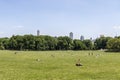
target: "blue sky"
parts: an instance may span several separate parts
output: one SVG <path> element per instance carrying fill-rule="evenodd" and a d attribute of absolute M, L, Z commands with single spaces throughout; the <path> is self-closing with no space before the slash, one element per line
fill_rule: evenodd
<path fill-rule="evenodd" d="M 120 35 L 120 0 L 0 0 L 0 37 L 5 37 L 5 36 L 9 37 L 13 35 L 13 34 L 17 35 L 32 34 L 36 35 L 36 31 L 39 29 L 42 35 L 61 36 L 65 36 L 69 35 L 69 32 L 73 32 L 74 34 L 74 38 L 80 39 L 79 38 L 79 36 L 84 35 L 86 39 L 91 37 L 95 38 L 102 34 L 106 36 L 113 36 Z"/>

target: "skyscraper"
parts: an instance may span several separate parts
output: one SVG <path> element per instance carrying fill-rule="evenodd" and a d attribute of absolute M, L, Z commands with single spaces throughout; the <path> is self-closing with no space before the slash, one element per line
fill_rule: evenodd
<path fill-rule="evenodd" d="M 81 35 L 80 38 L 81 42 L 82 41 L 84 40 L 84 36 Z"/>
<path fill-rule="evenodd" d="M 71 32 L 70 31 L 69 36 L 72 40 L 73 38 L 73 33 Z"/>
<path fill-rule="evenodd" d="M 37 31 L 37 36 L 39 36 L 40 35 L 40 31 L 38 29 Z"/>
<path fill-rule="evenodd" d="M 104 37 L 103 33 L 102 35 L 101 33 L 100 37 Z"/>

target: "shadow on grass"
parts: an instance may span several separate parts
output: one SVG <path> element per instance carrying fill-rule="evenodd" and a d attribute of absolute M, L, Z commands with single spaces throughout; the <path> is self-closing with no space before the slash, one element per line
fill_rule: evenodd
<path fill-rule="evenodd" d="M 120 53 L 120 49 L 107 49 L 109 50 L 105 50 L 105 52 L 111 52 Z"/>

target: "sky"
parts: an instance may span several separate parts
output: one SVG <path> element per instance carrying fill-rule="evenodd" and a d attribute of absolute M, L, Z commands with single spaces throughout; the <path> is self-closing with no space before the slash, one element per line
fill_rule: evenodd
<path fill-rule="evenodd" d="M 100 36 L 101 35 L 109 36 L 113 37 L 117 35 L 120 36 L 120 0 L 0 0 L 0 37 L 10 37 L 14 34 L 15 35 L 20 35 L 31 34 L 36 35 L 37 30 L 40 30 L 40 34 L 42 35 L 59 36 L 68 36 L 70 32 L 73 32 L 74 34 L 74 39 L 79 39 L 82 34 L 86 39 L 92 38 L 96 38 Z"/>

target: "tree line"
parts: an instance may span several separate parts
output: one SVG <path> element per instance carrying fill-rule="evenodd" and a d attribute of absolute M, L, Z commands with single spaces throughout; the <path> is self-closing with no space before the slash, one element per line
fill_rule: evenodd
<path fill-rule="evenodd" d="M 76 39 L 72 40 L 72 39 L 66 36 L 54 37 L 46 35 L 35 36 L 33 35 L 23 35 L 25 36 L 17 35 L 13 35 L 12 37 L 8 38 L 0 38 L 0 49 L 3 50 L 42 50 L 40 51 L 45 50 L 92 50 L 107 49 L 110 51 L 119 51 L 120 49 L 120 37 L 110 38 L 112 37 L 103 37 L 97 38 L 94 42 L 88 39 L 82 41 L 78 39 Z"/>

